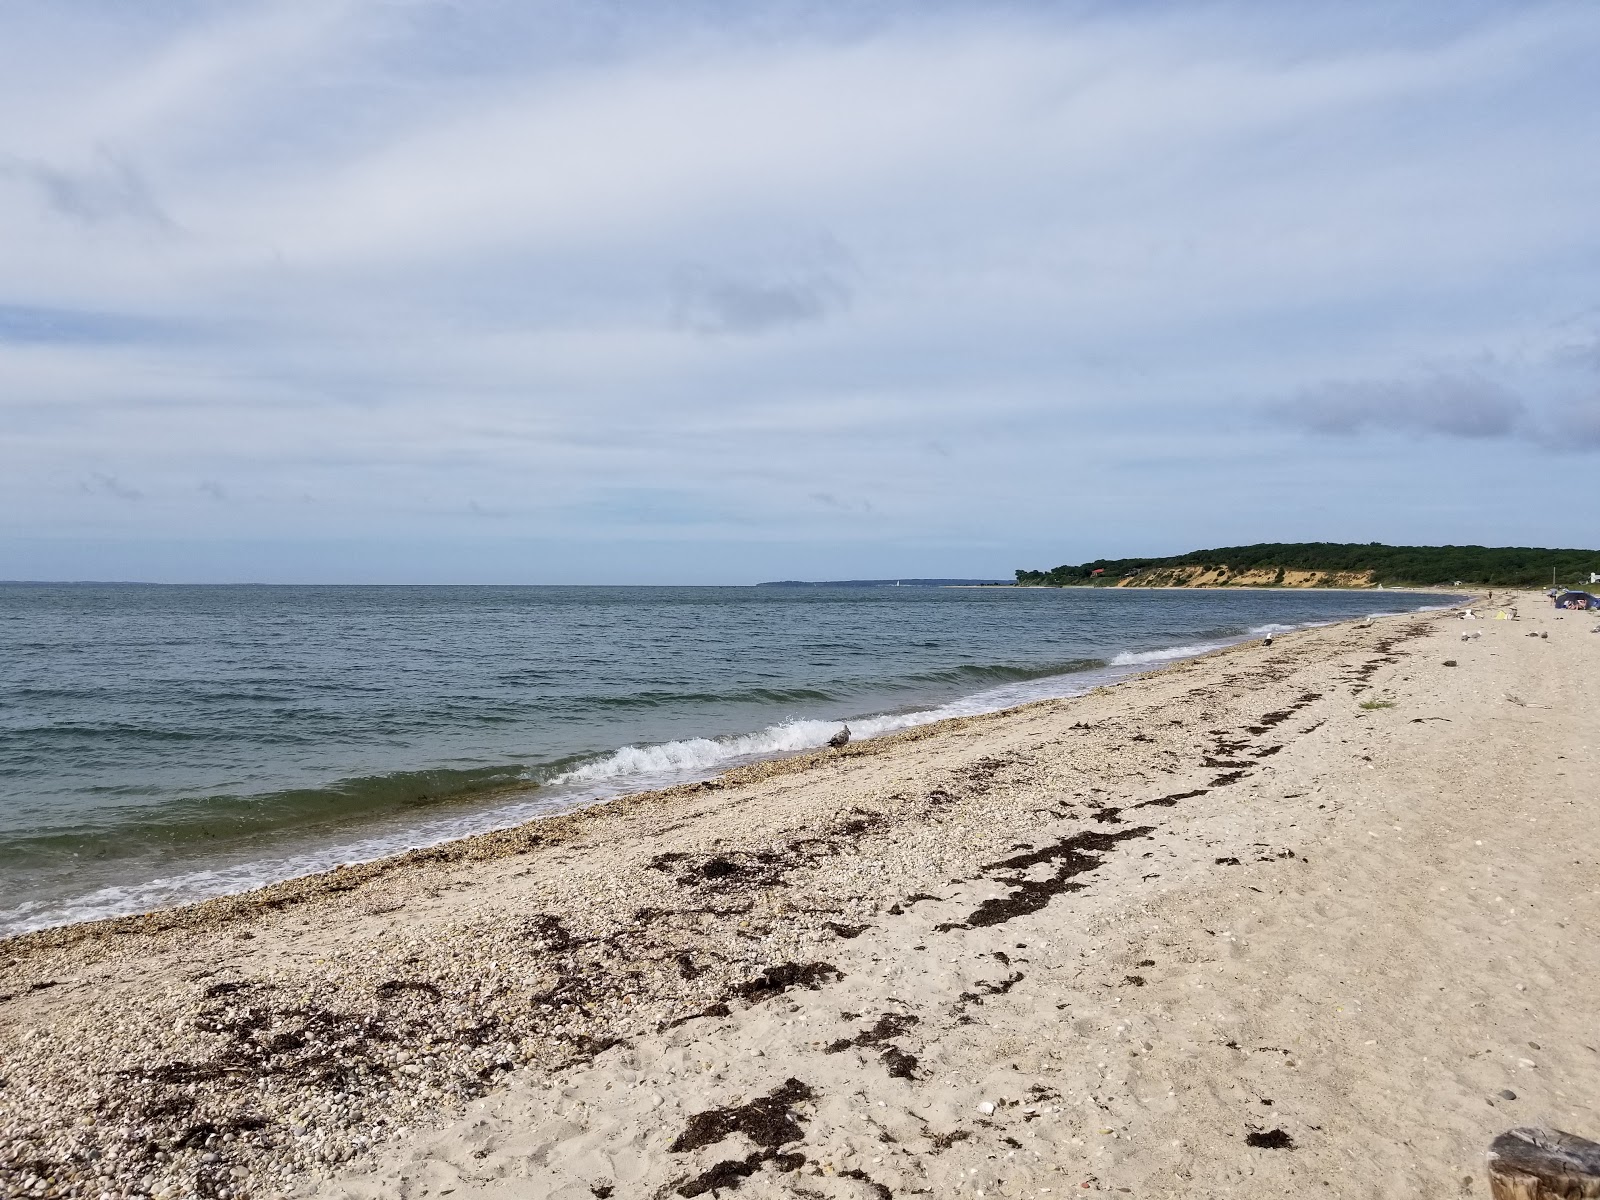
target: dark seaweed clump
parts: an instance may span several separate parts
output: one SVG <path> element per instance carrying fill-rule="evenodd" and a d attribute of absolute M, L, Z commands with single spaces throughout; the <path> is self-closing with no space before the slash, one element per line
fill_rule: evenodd
<path fill-rule="evenodd" d="M 1103 865 L 1102 855 L 1127 839 L 1144 837 L 1153 832 L 1153 827 L 1139 826 L 1113 833 L 1086 831 L 1058 840 L 1055 844 L 986 865 L 984 871 L 1006 870 L 1020 871 L 1044 864 L 1054 864 L 1055 871 L 1043 880 L 1033 880 L 1017 875 L 998 880 L 1014 889 L 1007 897 L 984 901 L 963 923 L 965 927 L 988 927 L 1040 911 L 1056 896 L 1081 889 L 1084 885 L 1074 882 L 1074 877 Z M 941 932 L 963 926 L 959 923 L 943 923 L 935 927 Z"/>
<path fill-rule="evenodd" d="M 693 1115 L 668 1150 L 673 1153 L 684 1153 L 719 1142 L 737 1132 L 760 1148 L 740 1159 L 721 1160 L 701 1174 L 681 1183 L 676 1190 L 681 1197 L 695 1197 L 722 1189 L 735 1189 L 769 1160 L 780 1171 L 793 1172 L 805 1164 L 805 1156 L 798 1152 L 780 1153 L 781 1146 L 801 1139 L 805 1134 L 792 1106 L 814 1098 L 810 1086 L 792 1077 L 771 1092 L 746 1105 L 709 1110 Z"/>
<path fill-rule="evenodd" d="M 774 1149 L 803 1137 L 803 1131 L 792 1111 L 793 1105 L 813 1099 L 811 1087 L 791 1077 L 772 1092 L 745 1105 L 704 1111 L 691 1117 L 683 1130 L 668 1148 L 671 1153 L 683 1153 L 716 1143 L 737 1131 L 758 1146 Z"/>
<path fill-rule="evenodd" d="M 856 1168 L 839 1172 L 841 1177 L 854 1179 L 864 1183 L 879 1200 L 892 1200 L 892 1192 L 887 1186 L 873 1179 L 860 1169 Z"/>
<path fill-rule="evenodd" d="M 680 1196 L 688 1198 L 696 1197 L 723 1189 L 731 1190 L 737 1188 L 744 1179 L 750 1177 L 766 1162 L 771 1161 L 779 1171 L 794 1172 L 805 1164 L 804 1154 L 797 1152 L 782 1154 L 756 1151 L 739 1160 L 724 1160 L 701 1174 L 684 1182 L 677 1190 Z"/>
<path fill-rule="evenodd" d="M 1280 1128 L 1275 1128 L 1269 1131 L 1252 1130 L 1247 1134 L 1246 1141 L 1250 1147 L 1276 1150 L 1281 1149 L 1295 1149 L 1295 1144 L 1291 1136 L 1284 1130 Z"/>
<path fill-rule="evenodd" d="M 733 993 L 747 999 L 753 1004 L 769 999 L 795 987 L 817 990 L 825 983 L 834 982 L 843 978 L 843 973 L 831 964 L 820 962 L 805 964 L 785 963 L 765 968 L 760 975 L 738 986 Z"/>
<path fill-rule="evenodd" d="M 884 1045 L 879 1057 L 890 1077 L 912 1080 L 918 1061 L 917 1057 L 889 1043 L 891 1039 L 901 1036 L 920 1020 L 911 1014 L 885 1013 L 873 1026 L 859 1032 L 852 1038 L 837 1040 L 824 1049 L 826 1054 L 838 1053 L 853 1047 L 873 1047 Z"/>

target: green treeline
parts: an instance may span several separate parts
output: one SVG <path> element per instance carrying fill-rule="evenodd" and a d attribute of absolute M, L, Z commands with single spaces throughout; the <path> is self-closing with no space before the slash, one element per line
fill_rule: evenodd
<path fill-rule="evenodd" d="M 1047 571 L 1016 570 L 1017 584 L 1039 586 L 1110 585 L 1128 577 L 1169 569 L 1226 567 L 1230 575 L 1251 571 L 1307 571 L 1325 574 L 1371 572 L 1371 583 L 1392 586 L 1452 585 L 1457 581 L 1477 585 L 1514 586 L 1550 586 L 1553 570 L 1558 584 L 1587 586 L 1590 571 L 1600 571 L 1600 550 L 1465 546 L 1391 546 L 1378 543 L 1263 543 L 1253 545 L 1200 550 L 1175 557 L 1103 559 L 1077 565 L 1062 565 Z"/>

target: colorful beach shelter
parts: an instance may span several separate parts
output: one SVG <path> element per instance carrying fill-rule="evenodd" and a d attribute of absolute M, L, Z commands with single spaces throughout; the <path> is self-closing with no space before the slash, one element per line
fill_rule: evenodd
<path fill-rule="evenodd" d="M 1600 599 L 1589 593 L 1569 590 L 1555 596 L 1554 605 L 1557 609 L 1600 610 Z"/>

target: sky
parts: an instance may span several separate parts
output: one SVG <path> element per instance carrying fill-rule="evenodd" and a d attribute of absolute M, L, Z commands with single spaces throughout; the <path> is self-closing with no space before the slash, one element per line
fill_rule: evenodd
<path fill-rule="evenodd" d="M 1014 569 L 1266 540 L 1600 546 L 1600 71 L 1600 5 L 1469 0 L 1297 3 L 494 0 L 10 1 L 0 8 L 0 578 L 244 582 L 745 583 L 774 578 L 1009 577 Z"/>

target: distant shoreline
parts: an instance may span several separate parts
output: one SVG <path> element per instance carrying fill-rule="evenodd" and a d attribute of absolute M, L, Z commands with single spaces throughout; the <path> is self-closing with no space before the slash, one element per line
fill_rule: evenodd
<path fill-rule="evenodd" d="M 1172 585 L 1018 584 L 1009 585 L 1013 590 L 1065 590 L 1223 592 L 1253 591 L 1272 592 L 1347 592 L 1374 593 L 1379 591 L 1401 593 L 1420 593 L 1450 595 L 1463 595 L 1491 591 L 1486 585 L 1465 583 L 1460 588 L 1440 585 L 1375 586 L 1313 586 L 1248 584 L 1196 585 Z M 1501 587 L 1500 591 L 1526 590 Z"/>
<path fill-rule="evenodd" d="M 1042 570 L 1017 570 L 1018 584 L 1053 586 L 1171 586 L 1242 585 L 1367 588 L 1412 576 L 1432 577 L 1435 586 L 1543 589 L 1547 577 L 1551 585 L 1600 575 L 1600 550 L 1527 547 L 1488 547 L 1475 545 L 1399 546 L 1380 543 L 1265 543 L 1211 548 L 1172 556 L 1104 558 Z"/>

